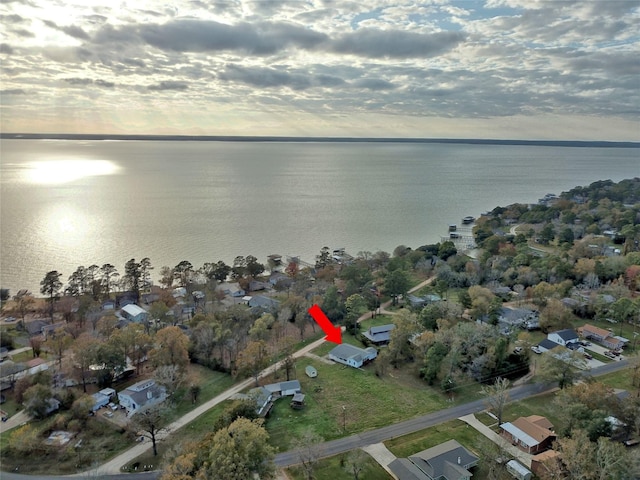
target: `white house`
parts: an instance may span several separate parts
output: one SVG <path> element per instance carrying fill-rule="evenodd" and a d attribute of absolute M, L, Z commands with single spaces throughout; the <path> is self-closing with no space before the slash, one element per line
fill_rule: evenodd
<path fill-rule="evenodd" d="M 567 346 L 572 343 L 577 343 L 579 340 L 578 335 L 576 331 L 572 329 L 564 329 L 566 330 L 561 330 L 550 333 L 547 335 L 547 339 L 553 342 L 563 346 Z"/>
<path fill-rule="evenodd" d="M 163 402 L 167 396 L 166 391 L 164 387 L 156 384 L 155 380 L 143 380 L 125 389 L 117 394 L 120 405 L 125 407 L 127 412 L 127 417 L 152 406 Z"/>
<path fill-rule="evenodd" d="M 133 322 L 138 323 L 142 323 L 146 321 L 148 317 L 148 312 L 142 308 L 137 305 L 133 304 L 128 304 L 121 309 L 121 313 L 124 318 Z"/>
<path fill-rule="evenodd" d="M 376 358 L 377 356 L 377 350 L 371 346 L 364 349 L 348 344 L 344 343 L 337 346 L 329 352 L 329 358 L 335 361 L 355 368 L 359 368 L 364 364 Z"/>
<path fill-rule="evenodd" d="M 272 394 L 274 398 L 278 398 L 284 396 L 292 396 L 297 393 L 301 393 L 301 386 L 299 380 L 292 380 L 266 385 L 265 384 L 265 388 Z"/>

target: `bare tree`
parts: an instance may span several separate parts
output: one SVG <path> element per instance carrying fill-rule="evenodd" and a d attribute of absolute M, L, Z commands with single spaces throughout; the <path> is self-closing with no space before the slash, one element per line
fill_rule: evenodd
<path fill-rule="evenodd" d="M 302 435 L 295 443 L 296 447 L 295 449 L 297 458 L 302 469 L 305 480 L 313 480 L 315 467 L 321 457 L 323 452 L 319 445 L 323 442 L 323 438 L 310 430 L 306 430 Z"/>
<path fill-rule="evenodd" d="M 359 480 L 362 473 L 365 467 L 368 456 L 364 451 L 358 448 L 359 449 L 352 450 L 347 456 L 344 467 L 347 472 L 353 475 L 354 480 Z"/>
<path fill-rule="evenodd" d="M 505 378 L 498 378 L 493 385 L 487 386 L 483 386 L 481 391 L 486 397 L 485 401 L 491 410 L 492 409 L 498 419 L 498 424 L 502 424 L 502 417 L 504 409 L 510 398 L 509 393 L 510 381 Z"/>
<path fill-rule="evenodd" d="M 156 405 L 138 412 L 132 416 L 128 427 L 137 435 L 150 439 L 152 443 L 154 457 L 158 455 L 157 447 L 158 435 L 164 432 L 168 432 L 168 428 L 165 426 L 169 411 L 168 407 L 161 405 Z"/>

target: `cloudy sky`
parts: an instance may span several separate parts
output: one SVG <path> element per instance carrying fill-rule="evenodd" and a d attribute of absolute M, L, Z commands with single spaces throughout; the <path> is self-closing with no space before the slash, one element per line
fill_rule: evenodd
<path fill-rule="evenodd" d="M 640 140 L 640 2 L 633 0 L 577 1 L 501 0 L 474 1 L 330 0 L 257 1 L 155 0 L 3 0 L 0 6 L 0 127 L 3 132 L 121 133 L 142 134 L 329 136 Z"/>

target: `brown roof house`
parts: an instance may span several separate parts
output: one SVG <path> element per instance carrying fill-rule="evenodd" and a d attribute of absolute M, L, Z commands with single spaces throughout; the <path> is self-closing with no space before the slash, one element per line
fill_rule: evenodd
<path fill-rule="evenodd" d="M 532 454 L 536 454 L 544 451 L 550 448 L 552 443 L 555 439 L 556 435 L 553 431 L 553 426 L 549 420 L 544 417 L 537 415 L 532 415 L 527 417 L 521 417 L 511 422 L 507 422 L 500 425 L 502 430 L 501 435 L 512 444 L 527 453 Z"/>
<path fill-rule="evenodd" d="M 422 451 L 407 458 L 398 458 L 389 464 L 389 468 L 398 480 L 470 480 L 472 473 L 468 470 L 478 464 L 479 458 L 472 453 L 455 440 L 450 440 L 444 443 Z"/>
<path fill-rule="evenodd" d="M 578 328 L 578 333 L 583 337 L 587 339 L 592 339 L 610 349 L 621 349 L 625 344 L 625 338 L 615 336 L 609 331 L 586 323 L 584 326 Z"/>

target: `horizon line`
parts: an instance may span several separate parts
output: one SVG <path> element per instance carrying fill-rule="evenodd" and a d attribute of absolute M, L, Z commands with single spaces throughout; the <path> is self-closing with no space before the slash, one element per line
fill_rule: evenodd
<path fill-rule="evenodd" d="M 460 138 L 399 137 L 356 137 L 310 136 L 236 135 L 184 135 L 162 134 L 85 134 L 53 133 L 12 133 L 0 132 L 0 139 L 49 140 L 98 140 L 145 141 L 221 141 L 268 142 L 310 142 L 361 143 L 432 143 L 502 145 L 556 146 L 577 147 L 599 147 L 640 148 L 640 142 L 632 141 L 582 140 L 547 140 Z"/>

